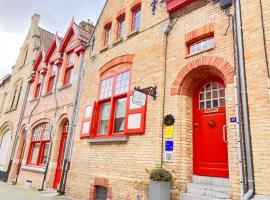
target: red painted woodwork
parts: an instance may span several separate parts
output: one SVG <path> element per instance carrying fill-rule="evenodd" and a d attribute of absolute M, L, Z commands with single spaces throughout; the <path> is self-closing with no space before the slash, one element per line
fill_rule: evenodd
<path fill-rule="evenodd" d="M 194 174 L 199 175 L 206 176 L 227 177 L 229 176 L 228 163 L 228 153 L 227 144 L 224 140 L 227 134 L 225 128 L 225 135 L 223 132 L 224 127 L 226 124 L 226 107 L 219 107 L 208 109 L 199 109 L 199 94 L 202 87 L 210 81 L 203 83 L 195 92 L 193 100 L 193 168 Z M 214 125 L 210 125 L 210 121 L 214 121 Z M 214 81 L 221 83 L 220 79 Z"/>
<path fill-rule="evenodd" d="M 63 156 L 65 151 L 66 143 L 68 132 L 68 130 L 65 130 L 66 125 L 64 125 L 62 132 L 62 136 L 61 136 L 59 152 L 58 157 L 56 172 L 55 175 L 54 184 L 53 188 L 54 187 L 56 190 L 60 182 L 62 174 Z M 68 125 L 68 122 L 67 123 Z"/>
<path fill-rule="evenodd" d="M 182 8 L 187 5 L 193 2 L 195 0 L 171 0 L 167 1 L 167 11 L 170 13 L 175 11 L 181 8 Z"/>

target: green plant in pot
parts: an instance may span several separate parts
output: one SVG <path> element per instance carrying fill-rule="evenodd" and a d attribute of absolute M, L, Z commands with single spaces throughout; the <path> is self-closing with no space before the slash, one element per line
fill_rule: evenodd
<path fill-rule="evenodd" d="M 170 186 L 173 181 L 173 179 L 172 174 L 168 171 L 164 169 L 160 168 L 156 168 L 158 169 L 155 169 L 150 172 L 147 170 L 148 174 L 149 172 L 151 183 L 150 181 L 149 188 L 149 200 L 170 200 Z"/>

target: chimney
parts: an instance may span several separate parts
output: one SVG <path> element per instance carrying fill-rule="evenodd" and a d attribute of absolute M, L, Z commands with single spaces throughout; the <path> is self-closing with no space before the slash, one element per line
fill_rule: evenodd
<path fill-rule="evenodd" d="M 40 15 L 35 13 L 34 13 L 32 17 L 32 23 L 34 23 L 38 24 L 40 20 Z"/>
<path fill-rule="evenodd" d="M 94 27 L 93 22 L 89 21 L 91 20 L 89 18 L 86 23 L 86 21 L 81 21 L 79 25 L 80 25 L 81 28 L 91 33 L 93 32 Z"/>

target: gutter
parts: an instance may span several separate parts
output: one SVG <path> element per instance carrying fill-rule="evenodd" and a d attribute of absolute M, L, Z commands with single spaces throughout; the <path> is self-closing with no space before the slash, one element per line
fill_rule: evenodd
<path fill-rule="evenodd" d="M 248 99 L 247 95 L 246 78 L 245 70 L 244 53 L 243 35 L 242 28 L 242 22 L 241 9 L 240 0 L 235 0 L 234 3 L 235 3 L 236 25 L 237 44 L 238 56 L 238 64 L 240 88 L 241 102 L 242 111 L 243 125 L 244 132 L 245 150 L 246 165 L 247 177 L 247 189 L 248 189 L 245 193 L 242 199 L 244 200 L 248 200 L 252 198 L 253 198 L 255 192 L 254 179 L 253 161 L 252 158 L 251 136 L 249 119 L 248 106 Z"/>

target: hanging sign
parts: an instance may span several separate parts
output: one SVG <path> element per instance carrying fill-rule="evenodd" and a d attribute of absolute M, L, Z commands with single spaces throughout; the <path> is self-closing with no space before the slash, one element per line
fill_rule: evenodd
<path fill-rule="evenodd" d="M 165 137 L 168 138 L 173 138 L 173 134 L 174 130 L 173 126 L 165 126 Z"/>
<path fill-rule="evenodd" d="M 141 106 L 145 106 L 146 100 L 146 94 L 142 93 L 143 92 L 137 91 L 135 89 L 132 100 L 134 104 L 140 105 Z"/>

